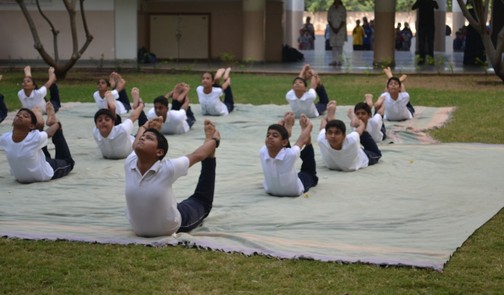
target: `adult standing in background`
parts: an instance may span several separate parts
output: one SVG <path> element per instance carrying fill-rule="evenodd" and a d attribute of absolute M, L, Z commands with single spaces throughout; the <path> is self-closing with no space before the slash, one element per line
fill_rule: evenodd
<path fill-rule="evenodd" d="M 307 16 L 306 21 L 303 26 L 302 30 L 304 30 L 304 32 L 309 32 L 307 33 L 311 36 L 311 40 L 309 48 L 306 49 L 313 50 L 314 48 L 315 34 L 315 30 L 313 25 L 311 22 L 311 17 Z"/>
<path fill-rule="evenodd" d="M 327 20 L 331 29 L 330 45 L 332 46 L 332 50 L 333 60 L 329 65 L 336 66 L 342 66 L 342 60 L 343 46 L 345 41 L 347 41 L 346 22 L 346 10 L 343 5 L 341 0 L 335 0 L 333 4 L 329 9 L 328 12 Z"/>
<path fill-rule="evenodd" d="M 435 30 L 434 13 L 434 9 L 438 9 L 439 7 L 436 1 L 432 0 L 416 0 L 412 7 L 412 11 L 418 9 L 417 22 L 418 20 L 417 33 L 417 41 L 419 44 L 419 52 L 420 58 L 417 64 L 424 64 L 426 60 L 426 54 L 433 58 L 434 46 L 434 36 Z"/>

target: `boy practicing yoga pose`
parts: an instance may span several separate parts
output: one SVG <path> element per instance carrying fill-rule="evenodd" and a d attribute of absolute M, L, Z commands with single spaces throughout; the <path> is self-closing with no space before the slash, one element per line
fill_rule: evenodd
<path fill-rule="evenodd" d="M 109 108 L 105 109 L 101 109 L 96 112 L 94 117 L 95 127 L 93 130 L 93 136 L 104 158 L 109 159 L 122 159 L 127 157 L 132 151 L 132 145 L 134 141 L 134 137 L 131 135 L 134 127 L 134 123 L 140 116 L 143 112 L 144 104 L 140 102 L 139 89 L 135 87 L 132 90 L 132 95 L 134 99 L 136 107 L 128 119 L 118 125 L 115 125 L 116 115 L 114 111 L 115 105 L 115 99 L 113 95 L 110 91 L 107 91 L 106 98 L 108 100 Z M 148 120 L 144 119 L 143 123 L 139 121 L 139 125 L 142 126 Z"/>
<path fill-rule="evenodd" d="M 307 84 L 306 80 L 301 77 L 297 77 L 293 80 L 293 84 L 292 89 L 288 91 L 286 95 L 286 99 L 290 106 L 292 111 L 297 119 L 303 114 L 310 118 L 314 118 L 319 116 L 319 113 L 314 103 L 317 95 L 315 90 L 317 83 L 317 79 L 315 75 L 312 75 L 311 80 L 310 87 L 307 92 Z"/>
<path fill-rule="evenodd" d="M 204 124 L 205 134 L 204 143 L 190 154 L 173 159 L 163 159 L 168 150 L 168 143 L 165 137 L 158 131 L 162 123 L 160 118 L 149 121 L 139 129 L 133 145 L 133 151 L 125 162 L 125 193 L 127 208 L 127 216 L 136 235 L 147 237 L 170 235 L 177 232 L 188 232 L 200 225 L 209 214 L 211 210 L 214 197 L 215 175 L 216 164 L 215 151 L 220 141 L 220 134 L 211 121 L 205 120 Z M 187 199 L 177 204 L 176 198 L 172 189 L 172 185 L 178 178 L 187 174 L 190 167 L 201 160 L 201 171 L 197 185 L 193 195 Z"/>
<path fill-rule="evenodd" d="M 306 81 L 308 81 L 315 77 L 316 86 L 315 91 L 319 98 L 319 102 L 314 105 L 321 116 L 326 110 L 329 99 L 326 91 L 324 86 L 321 81 L 320 77 L 316 71 L 311 68 L 309 64 L 305 64 L 299 74 L 299 77 L 303 78 Z"/>
<path fill-rule="evenodd" d="M 168 99 L 172 98 L 172 103 L 171 110 L 177 111 L 182 109 L 185 110 L 189 127 L 192 127 L 196 120 L 195 116 L 189 104 L 190 102 L 188 94 L 190 90 L 190 86 L 186 83 L 182 82 L 175 85 L 174 89 L 164 96 Z"/>
<path fill-rule="evenodd" d="M 44 131 L 40 131 L 36 129 L 37 121 L 37 115 L 31 110 L 27 108 L 21 108 L 17 113 L 13 121 L 13 130 L 2 135 L 0 139 L 0 145 L 4 150 L 10 167 L 10 171 L 17 181 L 21 183 L 27 183 L 47 181 L 65 176 L 74 168 L 74 162 L 62 131 L 62 127 L 55 115 L 55 111 L 51 103 L 47 102 L 45 107 L 47 114 L 47 118 L 46 125 L 49 127 Z M 56 153 L 53 160 L 45 147 L 51 137 L 55 147 Z M 40 110 L 36 108 L 36 111 L 40 112 Z"/>
<path fill-rule="evenodd" d="M 357 118 L 363 122 L 366 127 L 366 130 L 371 136 L 375 142 L 380 142 L 385 139 L 386 135 L 386 130 L 383 121 L 384 110 L 383 105 L 379 110 L 375 110 L 375 114 L 373 116 L 371 111 L 373 106 L 373 98 L 372 94 L 365 94 L 365 101 L 357 103 L 354 108 L 354 112 Z"/>
<path fill-rule="evenodd" d="M 364 123 L 356 117 L 352 109 L 348 109 L 348 115 L 351 120 L 351 125 L 356 130 L 346 135 L 346 125 L 340 120 L 335 119 L 336 101 L 331 101 L 328 105 L 327 116 L 321 121 L 320 132 L 317 140 L 320 148 L 322 158 L 328 168 L 331 169 L 345 171 L 354 171 L 368 166 L 376 164 L 381 157 L 381 152 L 374 141 L 366 130 Z"/>
<path fill-rule="evenodd" d="M 307 192 L 312 187 L 316 186 L 318 182 L 318 178 L 316 172 L 316 166 L 313 147 L 311 143 L 311 133 L 313 126 L 308 117 L 301 113 L 299 122 L 301 127 L 301 133 L 294 146 L 290 146 L 289 140 L 295 121 L 293 112 L 287 112 L 282 120 L 277 124 L 273 124 L 268 127 L 264 146 L 260 149 L 260 157 L 264 178 L 263 187 L 268 194 L 276 196 L 295 197 Z M 301 156 L 302 162 L 301 171 L 297 173 L 295 167 L 295 162 Z"/>
<path fill-rule="evenodd" d="M 26 66 L 24 69 L 24 76 L 22 83 L 22 89 L 18 93 L 18 97 L 23 107 L 33 111 L 37 107 L 41 112 L 35 112 L 37 115 L 46 113 L 46 97 L 48 89 L 50 92 L 51 102 L 56 113 L 59 110 L 60 106 L 59 90 L 56 84 L 56 77 L 54 68 L 50 67 L 48 71 L 48 80 L 43 86 L 39 88 L 32 76 L 30 66 Z M 43 128 L 44 126 L 43 117 L 42 119 L 39 115 L 37 124 L 37 128 Z"/>
<path fill-rule="evenodd" d="M 205 72 L 202 76 L 201 85 L 196 90 L 203 115 L 221 116 L 227 115 L 234 110 L 234 102 L 231 87 L 231 79 L 229 75 L 231 68 L 227 68 L 226 70 L 222 69 L 218 70 L 215 76 L 209 72 Z M 219 86 L 219 80 L 223 75 L 224 83 Z M 220 99 L 223 93 L 225 96 L 224 103 Z"/>
<path fill-rule="evenodd" d="M 93 93 L 93 97 L 97 105 L 98 109 L 102 109 L 109 108 L 110 105 L 106 97 L 107 90 L 111 92 L 114 98 L 115 106 L 115 113 L 117 114 L 115 124 L 116 125 L 120 124 L 122 120 L 120 115 L 127 113 L 131 108 L 127 95 L 125 93 L 125 86 L 126 82 L 117 72 L 112 72 L 108 79 L 102 78 L 97 81 L 97 90 Z"/>
<path fill-rule="evenodd" d="M 148 120 L 158 117 L 163 117 L 163 123 L 160 131 L 164 134 L 182 134 L 188 132 L 196 120 L 192 111 L 190 113 L 193 117 L 189 117 L 190 108 L 189 103 L 188 93 L 190 89 L 188 84 L 183 83 L 179 83 L 175 88 L 164 96 L 160 96 L 154 99 L 154 108 L 150 109 L 147 115 Z M 170 111 L 168 98 L 173 97 L 172 104 L 172 108 Z M 174 110 L 174 104 L 177 103 L 178 110 Z M 183 103 L 179 104 L 181 100 Z"/>
<path fill-rule="evenodd" d="M 387 91 L 382 94 L 375 103 L 375 110 L 378 110 L 384 107 L 384 118 L 389 121 L 400 121 L 412 119 L 414 115 L 415 111 L 410 102 L 410 97 L 406 90 L 405 86 L 403 82 L 406 78 L 406 75 L 402 75 L 400 79 L 392 75 L 390 68 L 386 68 L 384 71 L 388 77 L 387 86 Z"/>

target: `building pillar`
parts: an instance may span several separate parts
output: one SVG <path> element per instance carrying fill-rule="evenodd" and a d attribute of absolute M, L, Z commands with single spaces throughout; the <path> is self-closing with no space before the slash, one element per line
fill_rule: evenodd
<path fill-rule="evenodd" d="M 137 20 L 137 15 L 138 5 L 137 0 L 115 0 L 114 3 L 115 39 L 115 59 L 129 59 L 136 60 L 137 58 L 138 40 L 137 31 L 138 33 Z"/>
<path fill-rule="evenodd" d="M 265 59 L 265 0 L 243 0 L 243 60 L 264 61 Z"/>
<path fill-rule="evenodd" d="M 452 3 L 452 33 L 455 34 L 459 29 L 465 25 L 465 18 L 462 12 L 462 10 L 457 0 L 453 0 Z"/>
<path fill-rule="evenodd" d="M 304 4 L 304 0 L 284 0 L 285 19 L 284 32 L 284 37 L 285 43 L 297 49 L 298 45 L 299 30 L 303 25 Z"/>
<path fill-rule="evenodd" d="M 395 12 L 396 0 L 375 0 L 375 22 L 374 53 L 373 65 L 378 66 L 384 65 L 389 66 L 395 66 L 395 33 L 394 29 L 395 21 Z"/>
<path fill-rule="evenodd" d="M 439 8 L 434 10 L 435 25 L 434 42 L 434 51 L 445 52 L 445 48 L 446 38 L 445 34 L 446 30 L 446 0 L 439 0 L 437 1 Z"/>

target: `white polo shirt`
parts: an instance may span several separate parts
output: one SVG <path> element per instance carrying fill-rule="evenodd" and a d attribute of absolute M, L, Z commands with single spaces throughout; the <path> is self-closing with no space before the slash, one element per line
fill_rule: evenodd
<path fill-rule="evenodd" d="M 376 143 L 381 142 L 383 139 L 383 133 L 381 130 L 381 128 L 383 124 L 383 120 L 381 115 L 377 113 L 372 117 L 368 120 L 366 128 L 367 131 L 371 136 Z"/>
<path fill-rule="evenodd" d="M 24 89 L 21 89 L 18 93 L 18 97 L 24 108 L 32 109 L 35 107 L 37 107 L 41 109 L 44 114 L 46 111 L 46 102 L 44 98 L 47 94 L 47 89 L 44 85 L 38 89 L 34 89 L 29 96 L 26 95 Z"/>
<path fill-rule="evenodd" d="M 410 95 L 406 92 L 400 92 L 398 96 L 397 100 L 392 99 L 389 93 L 386 92 L 381 95 L 385 95 L 384 104 L 384 119 L 391 121 L 397 121 L 408 120 L 413 118 L 413 116 L 406 106 L 410 100 Z"/>
<path fill-rule="evenodd" d="M 201 109 L 203 115 L 207 115 L 220 116 L 229 114 L 228 110 L 225 104 L 220 100 L 220 96 L 222 96 L 223 92 L 222 88 L 216 87 L 212 87 L 211 93 L 207 94 L 203 92 L 203 86 L 198 86 L 196 89 Z"/>
<path fill-rule="evenodd" d="M 169 110 L 167 116 L 166 120 L 161 127 L 160 132 L 164 134 L 183 134 L 189 131 L 190 128 L 187 122 L 187 116 L 185 110 L 181 109 L 182 110 Z M 146 116 L 149 120 L 157 117 L 156 113 L 154 108 L 151 108 Z"/>
<path fill-rule="evenodd" d="M 316 98 L 316 91 L 312 88 L 303 94 L 301 98 L 298 98 L 293 90 L 288 91 L 286 95 L 286 99 L 290 106 L 296 118 L 300 117 L 301 113 L 304 113 L 307 117 L 312 118 L 318 117 L 319 114 L 315 106 L 314 102 Z"/>
<path fill-rule="evenodd" d="M 127 113 L 126 109 L 121 101 L 117 100 L 119 99 L 119 94 L 117 90 L 112 90 L 112 96 L 113 94 L 115 100 L 116 114 L 122 115 L 123 114 Z M 94 98 L 97 105 L 98 109 L 108 109 L 107 101 L 105 97 L 101 97 L 99 91 L 95 91 L 93 95 L 93 99 Z"/>
<path fill-rule="evenodd" d="M 322 129 L 319 134 L 317 141 L 318 142 L 322 158 L 327 167 L 330 169 L 345 171 L 354 171 L 368 166 L 369 160 L 360 145 L 360 137 L 358 133 L 354 131 L 349 134 L 347 134 L 343 142 L 342 149 L 338 150 L 332 148 L 326 138 L 326 133 L 325 129 Z"/>
<path fill-rule="evenodd" d="M 42 148 L 48 144 L 48 134 L 44 131 L 32 130 L 23 141 L 17 143 L 12 140 L 12 131 L 3 134 L 0 140 L 0 146 L 4 149 L 10 168 L 10 173 L 15 177 L 18 182 L 25 183 L 48 181 L 53 177 L 54 173 L 53 169 L 46 160 Z"/>
<path fill-rule="evenodd" d="M 187 175 L 189 167 L 189 159 L 185 156 L 174 159 L 165 159 L 157 162 L 142 176 L 137 167 L 137 155 L 133 152 L 128 157 L 125 162 L 125 193 L 127 209 L 126 210 L 127 217 L 136 235 L 145 237 L 170 235 L 177 232 L 181 224 L 181 215 L 177 208 L 177 202 L 174 194 L 172 190 L 172 185 L 179 177 Z"/>
<path fill-rule="evenodd" d="M 267 147 L 263 146 L 260 151 L 260 156 L 264 178 L 263 185 L 265 191 L 269 194 L 277 196 L 298 196 L 304 193 L 304 187 L 295 168 L 295 161 L 300 157 L 300 148 L 295 144 L 292 148 L 284 148 L 277 154 L 275 158 L 271 158 L 268 153 Z"/>
<path fill-rule="evenodd" d="M 131 134 L 134 127 L 133 122 L 129 119 L 127 119 L 119 125 L 114 126 L 111 131 L 108 137 L 104 138 L 96 127 L 94 127 L 93 132 L 93 136 L 104 158 L 111 159 L 122 159 L 127 157 L 132 151 L 132 145 L 134 141 L 134 138 Z"/>

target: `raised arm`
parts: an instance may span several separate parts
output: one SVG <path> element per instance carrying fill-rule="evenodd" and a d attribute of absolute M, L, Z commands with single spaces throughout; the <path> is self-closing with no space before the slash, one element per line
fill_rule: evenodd
<path fill-rule="evenodd" d="M 215 151 L 218 146 L 220 142 L 220 135 L 219 131 L 215 127 L 215 126 L 211 121 L 207 119 L 204 123 L 205 135 L 205 139 L 204 143 L 190 154 L 187 155 L 189 162 L 190 167 L 196 163 L 201 161 L 209 157 L 215 157 Z"/>
<path fill-rule="evenodd" d="M 377 100 L 374 105 L 375 109 L 375 110 L 379 109 L 383 106 L 384 98 L 385 100 L 385 95 L 381 95 Z"/>
<path fill-rule="evenodd" d="M 347 114 L 350 119 L 350 123 L 351 127 L 353 127 L 356 132 L 360 135 L 365 131 L 366 127 L 366 126 L 362 120 L 358 119 L 354 112 L 353 108 L 349 108 L 347 112 Z"/>
<path fill-rule="evenodd" d="M 304 64 L 304 65 L 301 70 L 299 74 L 299 77 L 303 77 L 301 78 L 305 79 L 305 76 L 308 70 L 309 72 L 310 68 L 310 65 L 308 64 Z"/>
<path fill-rule="evenodd" d="M 44 85 L 48 90 L 56 80 L 55 69 L 52 67 L 51 66 L 48 70 L 48 80 Z"/>
<path fill-rule="evenodd" d="M 131 91 L 132 96 L 134 100 L 134 109 L 129 118 L 133 123 L 138 119 L 143 110 L 145 105 L 140 97 L 140 92 L 139 88 L 135 87 L 133 87 Z"/>

